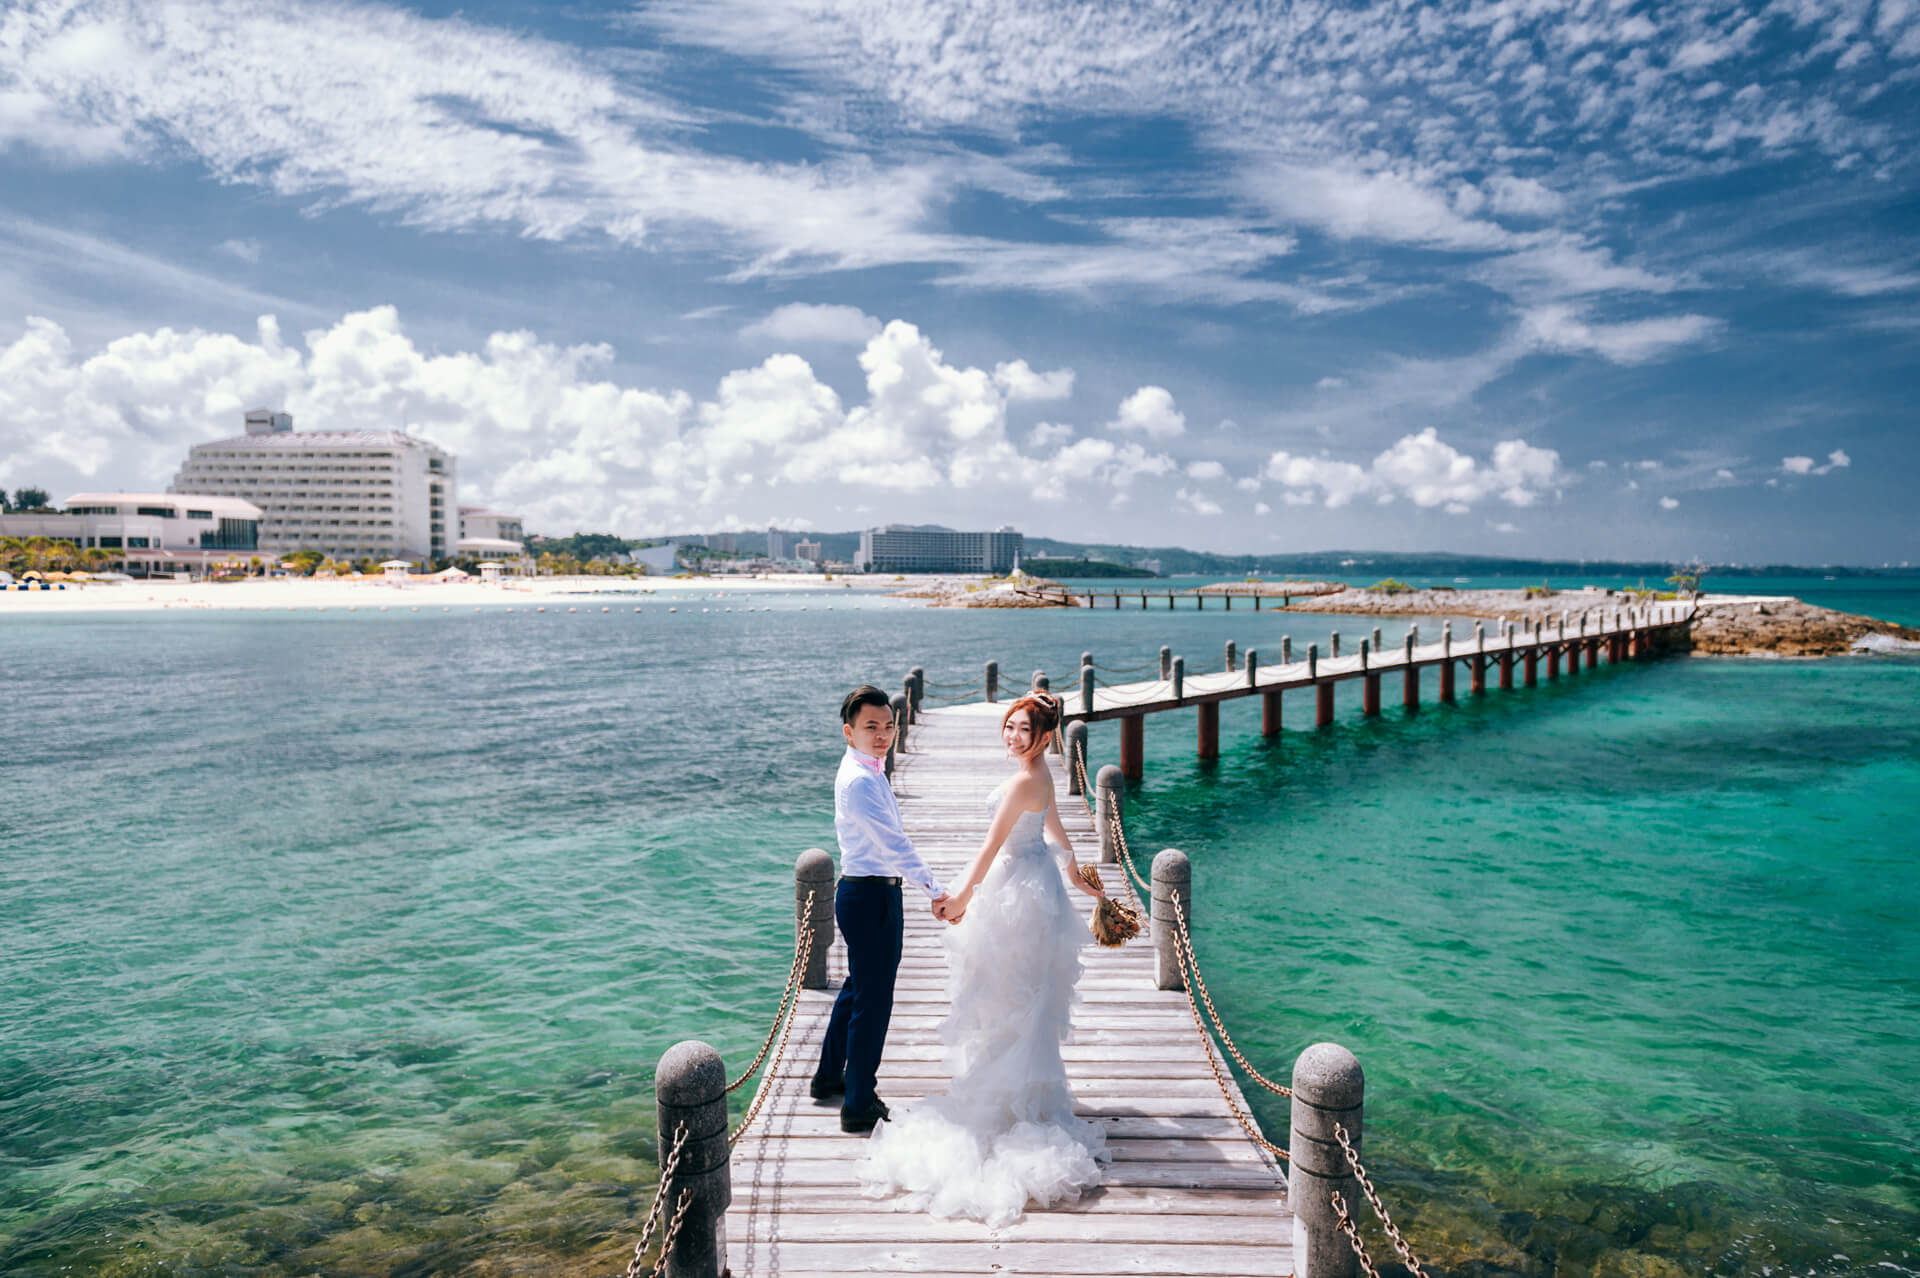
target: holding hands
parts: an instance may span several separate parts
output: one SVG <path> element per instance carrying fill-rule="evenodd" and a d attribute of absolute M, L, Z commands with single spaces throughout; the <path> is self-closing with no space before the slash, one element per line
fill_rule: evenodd
<path fill-rule="evenodd" d="M 971 897 L 971 888 L 956 895 L 944 893 L 932 901 L 931 909 L 935 917 L 951 925 L 956 924 L 961 921 Z"/>

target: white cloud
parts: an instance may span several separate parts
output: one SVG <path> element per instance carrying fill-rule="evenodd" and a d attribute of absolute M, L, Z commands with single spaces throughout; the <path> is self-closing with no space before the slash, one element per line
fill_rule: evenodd
<path fill-rule="evenodd" d="M 793 303 L 783 305 L 741 329 L 740 336 L 746 339 L 779 342 L 804 342 L 864 344 L 881 331 L 879 320 L 856 307 L 846 305 Z"/>
<path fill-rule="evenodd" d="M 1075 430 L 1069 425 L 1043 422 L 1035 426 L 1029 434 L 1028 439 L 1029 446 L 1037 450 L 1044 450 L 1066 442 L 1074 436 Z"/>
<path fill-rule="evenodd" d="M 1494 531 L 1504 534 L 1515 534 L 1520 531 L 1519 527 L 1511 522 L 1502 521 L 1500 522 L 1489 522 L 1488 527 Z"/>
<path fill-rule="evenodd" d="M 261 258 L 261 246 L 256 239 L 226 239 L 216 246 L 219 251 L 249 264 L 258 264 Z"/>
<path fill-rule="evenodd" d="M 1478 501 L 1495 494 L 1513 506 L 1532 506 L 1541 494 L 1563 482 L 1557 452 L 1513 439 L 1496 444 L 1488 464 L 1479 463 L 1438 438 L 1436 429 L 1430 428 L 1404 437 L 1373 458 L 1369 466 L 1323 457 L 1303 457 L 1279 450 L 1270 457 L 1264 473 L 1291 491 L 1284 498 L 1295 505 L 1302 493 L 1310 500 L 1315 489 L 1329 508 L 1339 508 L 1364 495 L 1383 502 L 1405 497 L 1419 507 L 1443 506 L 1453 513 L 1462 513 Z"/>
<path fill-rule="evenodd" d="M 1185 504 L 1192 513 L 1203 516 L 1216 516 L 1222 514 L 1222 507 L 1216 502 L 1206 497 L 1204 493 L 1183 488 L 1176 490 L 1176 499 Z"/>
<path fill-rule="evenodd" d="M 1664 510 L 1673 510 L 1678 508 L 1680 504 L 1678 500 L 1670 496 L 1664 496 L 1659 499 L 1659 506 Z"/>
<path fill-rule="evenodd" d="M 1316 383 L 1316 389 L 1326 390 L 1343 388 L 1348 384 L 1345 378 L 1330 375 L 1321 377 Z"/>
<path fill-rule="evenodd" d="M 1037 373 L 1029 367 L 1025 359 L 996 364 L 993 374 L 994 381 L 1005 393 L 1010 401 L 1047 401 L 1067 399 L 1071 396 L 1075 378 L 1074 370 L 1066 368 Z"/>
<path fill-rule="evenodd" d="M 1729 482 L 1734 481 L 1736 477 L 1732 470 L 1724 468 L 1720 468 L 1715 470 L 1715 478 L 1720 481 Z"/>
<path fill-rule="evenodd" d="M 1781 466 L 1783 472 L 1793 475 L 1825 475 L 1836 469 L 1849 467 L 1851 463 L 1850 455 L 1843 450 L 1836 449 L 1829 453 L 1826 463 L 1816 466 L 1813 458 L 1805 456 L 1790 456 L 1783 459 Z"/>
<path fill-rule="evenodd" d="M 1162 387 L 1149 385 L 1140 388 L 1121 403 L 1116 419 L 1108 424 L 1108 429 L 1125 432 L 1139 432 L 1156 439 L 1178 436 L 1186 432 L 1185 416 L 1177 409 L 1173 396 Z"/>
<path fill-rule="evenodd" d="M 1024 452 L 1006 437 L 1006 395 L 986 370 L 951 364 L 913 324 L 891 321 L 861 349 L 865 397 L 849 405 L 798 355 L 784 352 L 720 377 L 708 395 L 619 384 L 604 374 L 614 352 L 602 345 L 558 346 L 527 332 L 496 332 L 477 350 L 430 354 L 414 343 L 393 307 L 376 307 L 306 333 L 304 347 L 283 342 L 276 321 L 264 318 L 251 338 L 166 328 L 117 339 L 91 355 L 79 351 L 61 326 L 39 318 L 0 352 L 0 454 L 48 485 L 163 487 L 191 444 L 237 433 L 242 410 L 263 405 L 287 408 L 302 429 L 405 428 L 459 454 L 462 494 L 521 512 L 533 528 L 552 531 L 604 528 L 635 534 L 740 516 L 742 502 L 800 512 L 791 493 L 803 492 L 824 511 L 853 509 L 876 487 L 893 496 L 984 490 L 986 501 L 1017 502 L 1027 493 L 1059 498 L 1077 490 L 1122 496 L 1138 483 L 1174 475 L 1174 459 L 1131 441 L 1072 437 L 1069 426 L 1040 427 Z"/>
<path fill-rule="evenodd" d="M 1308 166 L 1278 161 L 1254 168 L 1244 180 L 1249 195 L 1283 218 L 1320 229 L 1342 239 L 1362 239 L 1456 250 L 1494 250 L 1512 245 L 1512 234 L 1495 224 L 1460 216 L 1445 196 L 1418 180 L 1388 170 L 1369 171 L 1341 166 Z"/>
<path fill-rule="evenodd" d="M 1243 476 L 1235 480 L 1235 487 L 1240 490 L 1246 492 L 1258 491 L 1261 486 L 1261 480 L 1256 476 Z"/>
<path fill-rule="evenodd" d="M 1202 481 L 1223 479 L 1226 474 L 1225 468 L 1220 462 L 1213 460 L 1197 460 L 1187 464 L 1186 473 L 1189 478 Z"/>
<path fill-rule="evenodd" d="M 1599 323 L 1584 319 L 1581 312 L 1570 306 L 1558 305 L 1537 308 L 1522 315 L 1523 338 L 1539 349 L 1563 353 L 1595 353 L 1617 364 L 1630 365 L 1648 362 L 1678 348 L 1699 343 L 1720 330 L 1721 322 L 1698 314 L 1659 317 L 1618 323 Z"/>
<path fill-rule="evenodd" d="M 1259 516 L 1270 514 L 1271 508 L 1266 502 L 1256 502 L 1253 508 L 1254 513 Z"/>

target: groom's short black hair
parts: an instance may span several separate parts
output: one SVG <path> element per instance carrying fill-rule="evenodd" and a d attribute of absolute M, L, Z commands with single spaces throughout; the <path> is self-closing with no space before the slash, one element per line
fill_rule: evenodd
<path fill-rule="evenodd" d="M 840 714 L 843 725 L 851 725 L 863 707 L 872 706 L 891 712 L 890 700 L 887 693 L 876 686 L 863 684 L 847 694 L 842 703 Z"/>

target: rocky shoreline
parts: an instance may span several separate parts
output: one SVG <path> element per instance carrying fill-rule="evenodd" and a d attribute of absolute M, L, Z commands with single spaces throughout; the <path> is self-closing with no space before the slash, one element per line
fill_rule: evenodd
<path fill-rule="evenodd" d="M 1807 604 L 1790 596 L 1706 595 L 1695 601 L 1696 614 L 1691 633 L 1691 650 L 1698 655 L 1809 657 L 1841 655 L 1860 650 L 1890 650 L 1920 645 L 1920 629 Z M 1287 611 L 1363 615 L 1442 615 L 1548 619 L 1563 614 L 1623 607 L 1629 600 L 1615 592 L 1588 588 L 1528 597 L 1524 590 L 1418 590 L 1390 595 L 1354 588 L 1289 605 Z"/>

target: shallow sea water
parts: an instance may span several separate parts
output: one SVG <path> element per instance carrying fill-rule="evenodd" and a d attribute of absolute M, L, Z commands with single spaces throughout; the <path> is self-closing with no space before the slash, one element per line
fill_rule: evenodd
<path fill-rule="evenodd" d="M 9 692 L 0 799 L 0 1272 L 11 1274 L 601 1273 L 618 1269 L 656 1177 L 650 1069 L 672 1041 L 702 1036 L 738 1065 L 757 1047 L 786 971 L 793 856 L 830 839 L 837 694 L 863 677 L 891 686 L 916 662 L 938 683 L 971 681 L 989 656 L 1009 673 L 1150 661 L 1163 641 L 1205 666 L 1229 637 L 1271 653 L 1361 620 L 1224 612 L 969 614 L 844 596 L 580 600 L 581 611 L 0 617 Z M 1345 1042 L 1368 1068 L 1369 1154 L 1411 1238 L 1445 1273 L 1818 1274 L 1920 1271 L 1920 1124 L 1910 1100 L 1920 1053 L 1920 874 L 1908 851 L 1920 794 L 1920 660 L 1876 657 L 1818 662 L 1663 661 L 1367 723 L 1344 685 L 1337 728 L 1313 733 L 1308 698 L 1287 699 L 1288 731 L 1264 743 L 1250 702 L 1226 707 L 1219 764 L 1194 761 L 1190 715 L 1149 721 L 1147 779 L 1130 798 L 1137 847 L 1182 846 L 1194 859 L 1200 959 L 1237 1039 L 1272 1074 L 1316 1039 Z M 1285 1108 L 1255 1100 L 1263 1125 L 1283 1132 Z M 1113 759 L 1113 729 L 1095 728 L 1096 763 Z"/>

